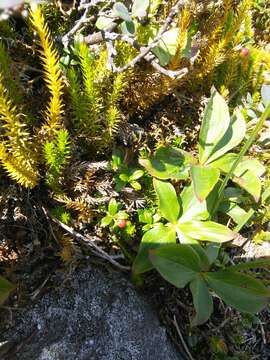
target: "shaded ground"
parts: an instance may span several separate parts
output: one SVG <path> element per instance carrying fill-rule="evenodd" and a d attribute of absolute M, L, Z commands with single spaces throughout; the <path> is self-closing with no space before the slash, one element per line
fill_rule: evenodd
<path fill-rule="evenodd" d="M 77 269 L 94 263 L 101 267 L 106 267 L 109 273 L 115 270 L 109 264 L 93 254 L 88 246 L 69 237 L 63 242 L 64 231 L 52 222 L 44 210 L 54 205 L 49 199 L 47 192 L 42 187 L 30 193 L 13 185 L 1 174 L 2 184 L 0 190 L 0 273 L 18 286 L 6 304 L 0 307 L 0 332 L 4 333 L 6 328 L 13 320 L 19 310 L 30 304 L 34 303 L 50 290 L 55 290 L 59 285 L 59 278 L 65 278 L 68 284 L 71 275 Z M 179 290 L 172 287 L 153 272 L 146 277 L 144 286 L 137 289 L 149 298 L 158 312 L 161 321 L 178 348 L 185 354 L 187 359 L 240 360 L 270 360 L 270 307 L 255 317 L 242 315 L 227 307 L 215 297 L 215 312 L 208 323 L 192 330 L 189 325 L 193 312 L 192 301 L 188 290 Z M 131 153 L 134 159 L 142 144 L 153 145 L 156 141 L 170 143 L 178 136 L 182 137 L 184 149 L 192 151 L 196 142 L 199 128 L 197 120 L 201 109 L 201 94 L 187 94 L 183 93 L 166 97 L 143 113 L 132 115 L 128 120 L 132 123 L 136 123 L 143 131 L 143 137 L 133 141 L 124 150 Z M 44 100 L 39 70 L 32 71 L 23 69 L 24 59 L 18 59 L 22 67 L 19 76 L 27 75 L 25 86 L 28 90 L 29 102 L 33 98 L 32 91 L 42 96 L 35 96 L 37 103 L 33 108 L 40 108 Z M 94 187 L 85 189 L 88 195 L 92 195 L 101 184 L 109 196 L 113 188 L 112 174 L 100 171 L 89 180 L 95 183 Z M 97 220 L 95 213 L 90 223 L 75 221 L 73 224 L 80 233 L 91 236 L 96 234 L 95 222 Z M 269 249 L 268 243 L 247 246 L 247 252 L 242 258 L 251 258 L 258 253 L 264 257 Z M 111 255 L 119 255 L 119 248 L 112 247 L 105 236 L 102 243 L 96 243 Z M 269 271 L 262 273 L 262 278 L 269 282 L 270 276 Z M 119 135 L 118 145 L 123 147 L 123 136 Z M 129 205 L 131 200 L 123 195 L 122 199 Z M 133 193 L 134 197 L 142 197 L 142 193 Z M 77 161 L 85 160 L 78 154 Z M 126 265 L 124 260 L 120 257 L 119 262 Z M 28 48 L 29 56 L 32 52 Z M 235 252 L 235 256 L 241 256 Z M 127 119 L 129 114 L 126 110 Z"/>
<path fill-rule="evenodd" d="M 93 255 L 89 246 L 74 239 L 70 242 L 70 247 L 64 246 L 62 241 L 63 231 L 47 217 L 43 207 L 46 202 L 39 190 L 30 194 L 14 185 L 3 188 L 1 205 L 0 242 L 0 269 L 2 274 L 18 286 L 6 304 L 0 308 L 0 330 L 4 334 L 6 326 L 12 322 L 18 311 L 31 303 L 34 303 L 50 290 L 55 290 L 59 285 L 58 278 L 64 276 L 68 283 L 71 274 L 79 267 L 83 267 L 89 264 L 96 264 L 100 267 L 106 267 L 111 272 L 117 270 L 105 261 Z M 194 359 L 203 360 L 209 358 L 213 359 L 242 360 L 254 359 L 266 360 L 270 358 L 270 309 L 264 311 L 257 316 L 241 315 L 237 312 L 227 307 L 215 297 L 215 311 L 208 323 L 192 330 L 189 325 L 193 312 L 192 301 L 188 290 L 178 290 L 167 283 L 154 272 L 146 276 L 144 286 L 139 287 L 138 291 L 144 293 L 154 305 L 171 338 L 182 353 L 187 354 L 187 348 Z M 257 251 L 262 257 L 269 248 L 266 242 L 261 246 L 248 243 L 243 252 L 235 252 L 235 258 L 240 256 L 244 258 L 256 256 Z M 104 238 L 104 243 L 98 245 L 112 255 L 119 253 L 118 249 L 113 249 L 109 243 Z M 78 230 L 84 234 L 92 235 L 95 228 L 86 224 Z M 269 271 L 261 272 L 261 277 L 269 283 Z M 63 249 L 70 252 L 67 257 L 68 261 L 63 263 Z M 117 260 L 124 265 L 125 261 L 121 259 Z"/>

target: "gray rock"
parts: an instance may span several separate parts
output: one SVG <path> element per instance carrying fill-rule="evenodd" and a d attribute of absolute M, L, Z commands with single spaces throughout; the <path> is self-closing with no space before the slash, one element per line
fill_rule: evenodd
<path fill-rule="evenodd" d="M 52 291 L 44 296 L 31 308 L 26 309 L 15 318 L 15 326 L 5 331 L 0 337 L 0 343 L 5 341 L 14 344 L 13 349 L 6 355 L 5 360 L 124 360 L 181 360 L 181 358 L 168 339 L 164 328 L 160 326 L 156 315 L 149 304 L 139 295 L 131 284 L 119 274 L 115 273 L 105 274 L 101 269 L 89 268 L 75 272 L 69 283 L 58 291 Z"/>

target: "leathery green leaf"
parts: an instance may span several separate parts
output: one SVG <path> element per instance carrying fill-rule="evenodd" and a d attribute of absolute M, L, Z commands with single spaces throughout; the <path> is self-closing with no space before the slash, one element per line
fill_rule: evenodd
<path fill-rule="evenodd" d="M 215 243 L 210 243 L 206 246 L 205 251 L 208 258 L 209 264 L 211 265 L 215 262 L 218 257 L 220 249 L 220 245 Z"/>
<path fill-rule="evenodd" d="M 218 169 L 214 168 L 206 167 L 199 165 L 193 165 L 191 168 L 191 175 L 194 188 L 194 191 L 199 201 L 202 201 L 206 199 L 206 198 L 212 190 L 218 181 L 219 180 L 220 172 Z"/>
<path fill-rule="evenodd" d="M 108 207 L 108 213 L 112 216 L 116 214 L 118 210 L 118 206 L 117 202 L 114 198 L 110 200 Z"/>
<path fill-rule="evenodd" d="M 200 325 L 206 322 L 210 317 L 213 311 L 213 301 L 207 285 L 203 278 L 199 275 L 197 275 L 195 279 L 190 283 L 190 288 L 192 295 L 193 299 L 193 303 L 196 311 L 195 317 L 192 320 L 191 325 L 194 326 Z"/>
<path fill-rule="evenodd" d="M 212 93 L 205 110 L 201 128 L 199 138 L 199 160 L 200 164 L 204 164 L 209 158 L 212 155 L 215 148 L 226 132 L 230 124 L 230 116 L 228 107 L 225 100 L 223 98 L 217 91 L 216 89 L 212 89 Z"/>
<path fill-rule="evenodd" d="M 236 169 L 234 173 L 237 176 L 242 176 L 243 173 L 248 170 L 254 173 L 257 177 L 261 177 L 265 172 L 266 170 L 264 166 L 261 162 L 256 159 L 251 159 L 247 157 L 245 157 L 239 164 Z"/>
<path fill-rule="evenodd" d="M 236 233 L 231 230 L 225 226 L 211 221 L 191 221 L 187 222 L 178 224 L 178 229 L 183 233 L 192 238 L 203 241 L 215 242 L 219 243 L 226 242 L 232 240 L 236 237 Z"/>
<path fill-rule="evenodd" d="M 151 270 L 153 266 L 148 257 L 150 249 L 154 249 L 168 244 L 176 242 L 176 235 L 175 231 L 172 227 L 164 226 L 162 223 L 158 224 L 152 229 L 145 233 L 141 241 L 138 253 L 134 261 L 133 266 L 133 273 L 138 274 Z"/>
<path fill-rule="evenodd" d="M 245 220 L 247 216 L 247 212 L 239 206 L 239 205 L 232 202 L 223 202 L 219 207 L 219 211 L 220 211 L 226 214 L 232 218 L 236 224 L 238 224 Z"/>
<path fill-rule="evenodd" d="M 184 151 L 176 148 L 170 147 L 160 147 L 155 153 L 154 155 L 146 159 L 140 159 L 139 162 L 148 172 L 152 176 L 163 180 L 170 179 L 185 180 L 189 175 L 189 165 L 194 160 L 191 155 Z"/>
<path fill-rule="evenodd" d="M 238 165 L 234 172 L 234 176 L 232 180 L 248 192 L 253 196 L 255 201 L 259 200 L 261 193 L 261 182 L 259 177 L 263 175 L 265 171 L 265 168 L 258 160 L 245 157 Z M 225 173 L 229 172 L 230 169 L 233 163 L 237 158 L 237 154 L 230 153 L 225 155 L 219 159 L 211 163 L 211 167 L 214 167 Z"/>
<path fill-rule="evenodd" d="M 262 176 L 265 172 L 265 168 L 257 159 L 253 159 L 246 157 L 243 158 L 243 159 L 238 165 L 234 172 L 235 177 L 236 176 L 240 176 L 246 172 L 248 170 L 252 172 L 258 176 L 258 177 Z M 233 153 L 229 153 L 211 163 L 211 167 L 214 167 L 220 169 L 220 171 L 224 173 L 228 173 L 230 170 L 233 164 L 236 160 L 238 156 L 237 154 Z"/>
<path fill-rule="evenodd" d="M 175 286 L 179 288 L 182 288 L 195 278 L 197 274 L 200 270 L 200 259 L 198 255 L 194 249 L 189 245 L 176 244 L 174 245 L 169 245 L 163 246 L 157 249 L 149 251 L 149 257 L 156 270 L 160 273 L 162 277 Z"/>
<path fill-rule="evenodd" d="M 237 110 L 233 115 L 231 119 L 230 124 L 226 132 L 214 149 L 212 154 L 209 158 L 206 163 L 209 164 L 213 161 L 219 158 L 226 153 L 240 144 L 243 139 L 244 139 L 246 131 L 246 122 L 243 116 L 239 110 Z"/>
<path fill-rule="evenodd" d="M 191 185 L 189 186 L 184 188 L 182 192 L 181 193 L 180 197 L 182 205 L 182 213 L 179 222 L 185 222 L 191 220 L 206 220 L 208 219 L 210 215 L 207 208 L 207 204 L 206 201 L 204 201 L 200 202 L 195 195 L 193 186 Z"/>
<path fill-rule="evenodd" d="M 270 296 L 270 291 L 258 280 L 248 275 L 233 271 L 222 270 L 222 271 L 206 273 L 205 278 L 209 285 L 214 291 L 226 304 L 235 308 L 243 312 L 254 314 L 260 311 L 268 303 Z"/>
<path fill-rule="evenodd" d="M 209 271 L 210 265 L 209 259 L 207 254 L 204 248 L 198 243 L 197 244 L 193 243 L 195 244 L 189 244 L 192 246 L 193 250 L 195 250 L 200 259 L 200 267 L 201 271 Z"/>
<path fill-rule="evenodd" d="M 173 223 L 177 223 L 179 216 L 180 211 L 180 207 L 176 193 L 174 188 L 173 185 L 168 182 L 161 181 L 154 178 L 153 182 L 154 186 L 158 199 L 158 204 L 161 215 L 170 222 Z"/>
<path fill-rule="evenodd" d="M 131 18 L 128 10 L 126 6 L 121 2 L 116 2 L 113 7 L 113 11 L 114 15 L 126 21 L 131 21 Z"/>
<path fill-rule="evenodd" d="M 252 172 L 248 169 L 242 176 L 238 177 L 234 177 L 233 180 L 237 184 L 244 189 L 254 197 L 255 202 L 258 202 L 260 198 L 261 192 L 261 187 L 262 187 L 260 179 Z"/>

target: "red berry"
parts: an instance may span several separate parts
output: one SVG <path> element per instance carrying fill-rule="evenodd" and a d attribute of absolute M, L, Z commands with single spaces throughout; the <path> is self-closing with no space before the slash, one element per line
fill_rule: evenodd
<path fill-rule="evenodd" d="M 117 222 L 117 224 L 120 229 L 124 229 L 125 228 L 127 224 L 127 220 L 123 219 L 119 219 Z"/>
<path fill-rule="evenodd" d="M 241 57 L 245 57 L 249 56 L 250 52 L 250 50 L 248 48 L 244 47 L 242 49 L 241 47 L 240 54 Z"/>

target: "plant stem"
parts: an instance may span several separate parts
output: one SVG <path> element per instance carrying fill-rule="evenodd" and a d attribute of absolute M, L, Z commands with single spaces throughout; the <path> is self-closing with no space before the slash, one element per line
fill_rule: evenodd
<path fill-rule="evenodd" d="M 247 152 L 255 140 L 258 134 L 262 128 L 265 121 L 270 115 L 270 101 L 267 106 L 256 125 L 253 130 L 248 139 L 242 148 L 237 158 L 233 164 L 230 170 L 227 174 L 218 192 L 218 198 L 213 210 L 213 215 L 217 211 L 221 202 L 223 198 L 223 194 L 224 190 L 225 189 L 235 170 L 244 156 Z"/>

